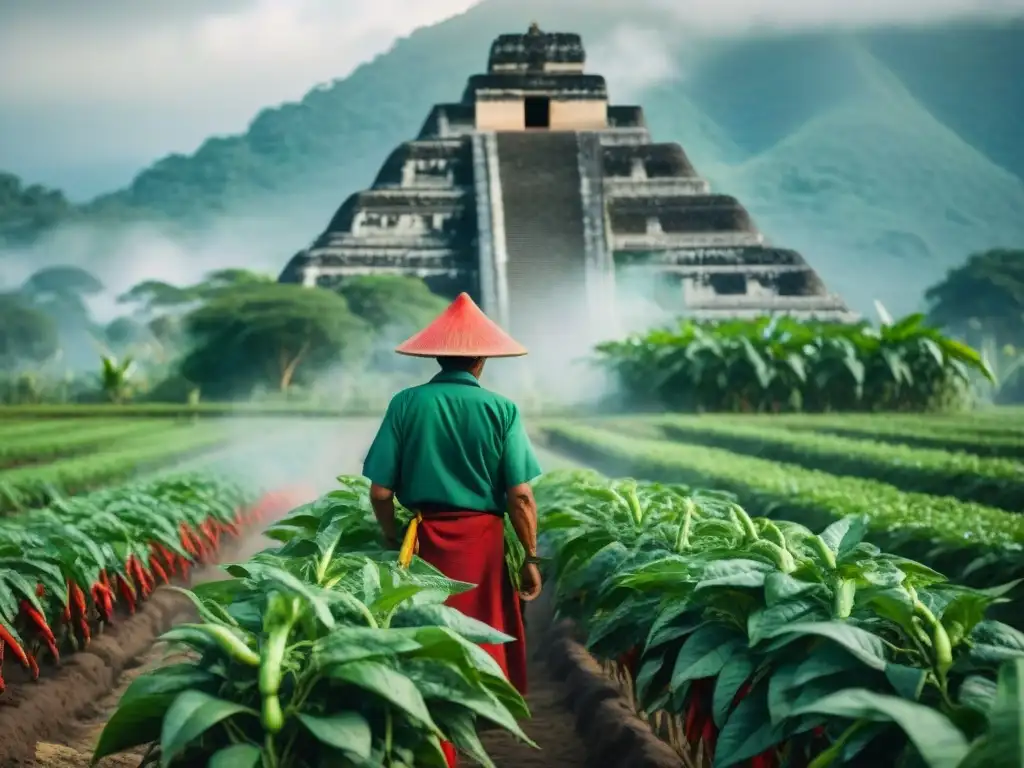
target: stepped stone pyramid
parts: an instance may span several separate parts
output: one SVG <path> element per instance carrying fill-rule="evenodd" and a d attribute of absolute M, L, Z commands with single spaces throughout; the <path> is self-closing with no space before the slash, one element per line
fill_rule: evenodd
<path fill-rule="evenodd" d="M 744 207 L 732 196 L 712 193 L 678 144 L 652 142 L 641 107 L 610 105 L 604 77 L 584 71 L 585 53 L 579 34 L 543 33 L 535 24 L 525 34 L 503 34 L 492 43 L 487 73 L 470 76 L 460 103 L 435 105 L 415 139 L 401 145 L 386 159 L 372 187 L 349 197 L 314 244 L 291 259 L 279 280 L 329 287 L 352 275 L 376 273 L 420 276 L 437 292 L 449 296 L 466 289 L 490 315 L 529 346 L 584 328 L 600 338 L 614 312 L 616 276 L 643 274 L 668 287 L 686 314 L 709 319 L 780 313 L 844 321 L 855 318 L 841 298 L 828 292 L 819 276 L 797 251 L 769 246 Z"/>

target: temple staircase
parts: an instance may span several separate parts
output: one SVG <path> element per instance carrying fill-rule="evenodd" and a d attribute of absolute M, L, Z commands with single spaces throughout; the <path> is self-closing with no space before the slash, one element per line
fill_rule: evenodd
<path fill-rule="evenodd" d="M 529 347 L 541 336 L 570 335 L 572 326 L 586 322 L 586 257 L 577 136 L 574 132 L 531 132 L 497 133 L 497 149 L 507 255 L 506 276 L 510 330 Z"/>

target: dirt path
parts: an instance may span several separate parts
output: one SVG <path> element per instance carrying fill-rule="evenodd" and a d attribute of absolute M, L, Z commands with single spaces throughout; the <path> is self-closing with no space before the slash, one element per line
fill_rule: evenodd
<path fill-rule="evenodd" d="M 550 624 L 550 605 L 542 599 L 528 606 L 526 614 L 527 627 L 528 669 L 529 690 L 526 698 L 532 715 L 531 720 L 523 724 L 524 730 L 540 746 L 539 750 L 519 742 L 504 732 L 492 732 L 482 735 L 482 742 L 498 768 L 582 768 L 586 765 L 584 745 L 576 732 L 574 717 L 565 705 L 567 692 L 563 683 L 553 678 L 546 664 L 540 659 L 541 643 Z"/>

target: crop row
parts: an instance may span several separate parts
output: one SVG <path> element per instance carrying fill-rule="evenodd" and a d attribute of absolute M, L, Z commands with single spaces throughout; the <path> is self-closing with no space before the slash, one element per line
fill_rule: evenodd
<path fill-rule="evenodd" d="M 161 766 L 228 765 L 292 768 L 320 765 L 444 768 L 457 748 L 484 766 L 494 767 L 477 736 L 478 724 L 501 727 L 530 742 L 516 721 L 529 716 L 525 702 L 478 643 L 499 644 L 512 639 L 444 604 L 446 598 L 472 587 L 449 580 L 417 557 L 402 567 L 393 551 L 385 550 L 368 499 L 368 484 L 361 479 L 340 478 L 344 487 L 295 510 L 265 533 L 282 545 L 226 569 L 233 578 L 196 586 L 191 593 L 203 622 L 174 628 L 161 639 L 196 652 L 185 661 L 148 671 L 132 682 L 100 737 L 93 759 L 154 742 Z"/>
<path fill-rule="evenodd" d="M 745 417 L 721 416 L 722 420 L 733 419 L 738 422 L 780 427 L 795 431 L 824 433 L 861 439 L 867 438 L 882 442 L 942 450 L 959 451 L 985 456 L 1024 459 L 1024 428 L 1013 433 L 1003 434 L 977 429 L 970 424 L 942 423 L 937 420 L 922 418 L 914 423 L 874 416 L 859 415 L 855 418 L 847 418 L 840 415 L 814 416 L 802 418 L 767 416 Z"/>
<path fill-rule="evenodd" d="M 167 464 L 200 451 L 211 449 L 225 442 L 223 428 L 216 424 L 186 425 L 170 429 L 158 439 L 139 441 L 129 441 L 110 450 L 36 466 L 24 466 L 0 471 L 0 513 L 43 505 L 58 495 L 71 495 L 96 488 L 104 484 L 127 480 L 144 469 Z"/>
<path fill-rule="evenodd" d="M 829 472 L 838 475 L 849 475 L 882 481 L 906 491 L 949 496 L 1015 511 L 1024 510 L 1024 464 L 1008 459 L 979 457 L 975 455 L 889 444 L 825 434 L 794 432 L 752 422 L 701 417 L 667 417 L 600 421 L 603 426 L 634 435 L 650 434 L 651 427 L 660 436 L 683 442 L 712 447 Z"/>
<path fill-rule="evenodd" d="M 7 652 L 0 655 L 0 694 L 3 690 L 3 662 L 22 664 L 38 679 L 40 661 L 58 662 L 62 653 L 87 646 L 95 629 L 112 621 L 118 610 L 131 614 L 156 586 L 178 576 L 186 578 L 191 568 L 214 558 L 225 537 L 238 537 L 240 528 L 258 520 L 261 511 L 244 509 L 248 497 L 237 488 L 199 476 L 183 476 L 100 491 L 61 502 L 60 507 L 0 518 L 0 646 Z"/>
<path fill-rule="evenodd" d="M 893 486 L 873 480 L 841 476 L 702 446 L 634 438 L 612 431 L 569 422 L 548 424 L 541 433 L 555 449 L 578 455 L 600 469 L 670 483 L 680 482 L 729 491 L 749 508 L 818 529 L 848 515 L 862 515 L 867 519 L 871 538 L 882 547 L 922 560 L 960 579 L 991 583 L 1007 580 L 1024 570 L 1024 515 L 952 498 L 902 492 Z"/>
<path fill-rule="evenodd" d="M 71 434 L 82 428 L 97 428 L 101 426 L 110 426 L 124 421 L 117 418 L 97 418 L 92 420 L 72 419 L 28 419 L 8 420 L 0 419 L 0 442 L 5 444 L 25 439 L 33 439 L 38 436 L 52 436 L 64 434 Z"/>
<path fill-rule="evenodd" d="M 719 493 L 602 477 L 593 471 L 546 474 L 536 485 L 542 551 L 548 576 L 557 580 L 556 610 L 577 621 L 592 652 L 624 673 L 640 711 L 672 716 L 683 732 L 682 745 L 692 750 L 685 764 L 712 764 L 716 768 L 746 765 L 758 768 L 869 765 L 922 765 L 931 768 L 1021 765 L 1024 635 L 984 615 L 1012 585 L 985 591 L 956 586 L 923 564 L 884 552 L 864 540 L 868 520 L 857 515 L 838 519 L 818 534 L 791 522 L 754 517 Z"/>
<path fill-rule="evenodd" d="M 29 432 L 15 437 L 5 437 L 0 445 L 0 468 L 26 463 L 36 463 L 59 457 L 73 455 L 123 445 L 124 441 L 141 438 L 159 439 L 177 428 L 173 421 L 141 419 L 94 424 L 86 423 L 83 427 L 56 431 L 47 431 L 41 434 Z"/>
<path fill-rule="evenodd" d="M 1007 409 L 1000 409 L 992 416 L 986 416 L 984 410 L 957 414 L 849 413 L 811 414 L 779 414 L 754 416 L 782 425 L 810 426 L 820 424 L 836 426 L 853 425 L 867 428 L 900 429 L 913 433 L 919 431 L 930 433 L 968 433 L 975 436 L 1014 438 L 1024 442 L 1024 422 Z M 722 414 L 721 418 L 742 418 L 734 415 Z"/>

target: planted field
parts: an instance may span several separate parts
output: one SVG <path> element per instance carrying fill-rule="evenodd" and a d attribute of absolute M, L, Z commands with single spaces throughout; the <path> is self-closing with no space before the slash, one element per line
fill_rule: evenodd
<path fill-rule="evenodd" d="M 739 454 L 793 464 L 838 475 L 849 475 L 885 482 L 902 490 L 957 498 L 1014 511 L 1024 510 L 1024 463 L 1013 459 L 980 457 L 976 455 L 907 446 L 812 432 L 793 431 L 774 426 L 773 420 L 750 419 L 745 420 L 698 417 L 665 416 L 639 419 L 607 419 L 595 424 L 639 437 L 663 437 L 668 440 L 723 449 Z"/>
<path fill-rule="evenodd" d="M 820 529 L 847 515 L 865 515 L 872 540 L 887 549 L 918 558 L 953 576 L 991 584 L 1008 580 L 1024 570 L 1024 515 L 948 497 L 903 492 L 894 486 L 874 480 L 842 476 L 703 446 L 625 436 L 620 431 L 567 422 L 547 424 L 542 433 L 552 448 L 569 452 L 612 474 L 632 474 L 645 479 L 719 489 L 733 493 L 750 510 Z"/>
<path fill-rule="evenodd" d="M 58 458 L 111 449 L 124 446 L 127 441 L 159 439 L 175 428 L 174 423 L 167 420 L 140 419 L 68 425 L 58 430 L 26 431 L 10 434 L 0 428 L 0 470 L 20 465 L 42 463 Z"/>
<path fill-rule="evenodd" d="M 741 766 L 922 765 L 940 768 L 975 765 L 1019 766 L 1024 634 L 983 616 L 1005 590 L 978 591 L 949 583 L 942 574 L 865 542 L 866 522 L 861 516 L 838 519 L 818 534 L 793 522 L 752 517 L 719 494 L 626 480 L 610 481 L 590 471 L 544 477 L 536 486 L 544 553 L 558 585 L 558 609 L 576 620 L 592 651 L 616 671 L 642 711 L 675 725 L 665 730 L 686 765 Z"/>
<path fill-rule="evenodd" d="M 87 423 L 61 433 L 30 441 L 33 450 L 20 450 L 18 466 L 0 469 L 0 512 L 39 506 L 58 495 L 72 495 L 111 483 L 127 480 L 144 470 L 157 468 L 225 443 L 229 437 L 217 423 L 197 424 L 162 421 L 148 424 L 138 432 L 129 430 L 116 440 L 107 438 L 81 454 L 62 459 L 61 445 L 71 444 L 93 430 Z M 29 442 L 28 436 L 6 442 L 7 450 L 18 451 Z M 130 425 L 122 424 L 102 429 L 127 429 Z"/>
<path fill-rule="evenodd" d="M 815 432 L 932 449 L 964 452 L 984 456 L 1024 459 L 1024 423 L 1004 422 L 987 426 L 972 418 L 957 420 L 930 416 L 913 419 L 903 419 L 898 416 L 877 414 L 852 417 L 847 415 L 714 417 L 746 424 L 753 423 L 773 426 L 801 432 Z"/>

